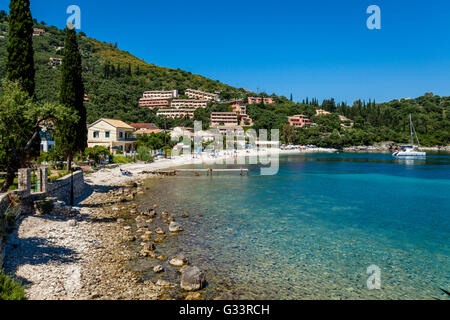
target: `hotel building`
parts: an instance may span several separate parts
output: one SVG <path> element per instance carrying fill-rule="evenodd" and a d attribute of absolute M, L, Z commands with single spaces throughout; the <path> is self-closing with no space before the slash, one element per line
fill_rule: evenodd
<path fill-rule="evenodd" d="M 194 99 L 203 100 L 209 100 L 220 101 L 218 94 L 214 93 L 203 92 L 203 91 L 191 89 L 187 89 L 185 92 L 185 95 L 190 98 Z"/>
<path fill-rule="evenodd" d="M 260 97 L 248 97 L 248 104 L 260 104 L 262 102 L 262 98 Z M 275 102 L 273 98 L 264 98 L 264 104 L 273 104 Z"/>
<path fill-rule="evenodd" d="M 211 127 L 218 126 L 237 126 L 238 124 L 238 118 L 236 112 L 212 112 L 211 115 Z"/>
<path fill-rule="evenodd" d="M 150 109 L 164 107 L 168 107 L 169 105 L 169 101 L 164 99 L 146 98 L 141 98 L 139 101 L 139 106 L 143 107 L 147 107 Z"/>
<path fill-rule="evenodd" d="M 291 117 L 288 117 L 288 119 L 290 126 L 298 127 L 309 126 L 312 124 L 312 123 L 308 117 L 304 115 L 295 115 Z"/>
<path fill-rule="evenodd" d="M 246 114 L 246 106 L 243 101 L 244 100 L 234 100 L 236 101 L 231 101 L 229 102 L 232 108 L 233 112 L 235 112 L 238 114 Z"/>
<path fill-rule="evenodd" d="M 189 118 L 193 118 L 194 116 L 195 109 L 159 109 L 157 112 L 157 116 L 162 116 L 170 118 L 181 118 L 187 116 L 189 116 Z"/>
<path fill-rule="evenodd" d="M 175 99 L 171 101 L 171 107 L 179 109 L 180 108 L 195 108 L 193 109 L 202 108 L 206 108 L 209 102 L 209 100 L 197 100 L 179 99 Z"/>
<path fill-rule="evenodd" d="M 172 90 L 168 91 L 145 91 L 143 94 L 142 98 L 145 99 L 168 99 L 177 98 L 178 96 L 178 91 L 176 90 Z"/>

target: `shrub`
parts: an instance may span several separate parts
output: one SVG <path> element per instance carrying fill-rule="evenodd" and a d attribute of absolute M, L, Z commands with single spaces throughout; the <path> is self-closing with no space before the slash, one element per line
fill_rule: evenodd
<path fill-rule="evenodd" d="M 137 159 L 141 161 L 147 162 L 151 162 L 153 161 L 153 157 L 150 155 L 150 151 L 151 152 L 149 148 L 140 146 L 140 147 L 137 148 Z"/>
<path fill-rule="evenodd" d="M 6 275 L 5 275 L 3 270 L 1 270 L 0 273 L 0 300 L 25 300 L 25 287 L 18 281 Z"/>
<path fill-rule="evenodd" d="M 112 162 L 118 164 L 123 164 L 130 163 L 134 161 L 133 158 L 129 157 L 127 157 L 120 155 L 114 155 L 112 158 Z"/>

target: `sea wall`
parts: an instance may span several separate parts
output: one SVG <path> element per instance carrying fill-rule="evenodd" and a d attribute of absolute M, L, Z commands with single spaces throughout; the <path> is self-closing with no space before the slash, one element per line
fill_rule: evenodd
<path fill-rule="evenodd" d="M 47 192 L 48 196 L 55 197 L 59 200 L 63 201 L 67 204 L 71 203 L 70 202 L 71 186 L 71 182 L 72 178 L 70 174 L 66 176 L 61 178 L 51 183 L 48 183 L 47 188 Z M 83 171 L 78 171 L 73 174 L 73 185 L 74 199 L 80 198 L 84 194 L 86 190 L 86 185 L 84 181 Z"/>

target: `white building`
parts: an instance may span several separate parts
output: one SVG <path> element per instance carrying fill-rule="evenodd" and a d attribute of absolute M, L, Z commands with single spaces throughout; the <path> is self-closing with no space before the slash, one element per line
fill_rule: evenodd
<path fill-rule="evenodd" d="M 187 96 L 190 98 L 194 99 L 205 100 L 209 100 L 220 101 L 219 96 L 217 93 L 213 93 L 205 92 L 199 90 L 191 89 L 186 89 L 185 94 Z"/>

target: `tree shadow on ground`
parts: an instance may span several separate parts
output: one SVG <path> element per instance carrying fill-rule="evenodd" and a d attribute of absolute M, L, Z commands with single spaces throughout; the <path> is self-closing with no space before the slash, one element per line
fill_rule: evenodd
<path fill-rule="evenodd" d="M 25 265 L 57 264 L 66 264 L 75 262 L 79 260 L 75 251 L 69 248 L 54 245 L 47 241 L 46 239 L 34 237 L 22 239 L 17 238 L 17 233 L 13 233 L 9 238 L 5 247 L 6 256 L 5 254 L 4 268 L 7 274 L 15 275 L 20 266 Z M 14 276 L 25 285 L 33 283 L 28 279 Z"/>

